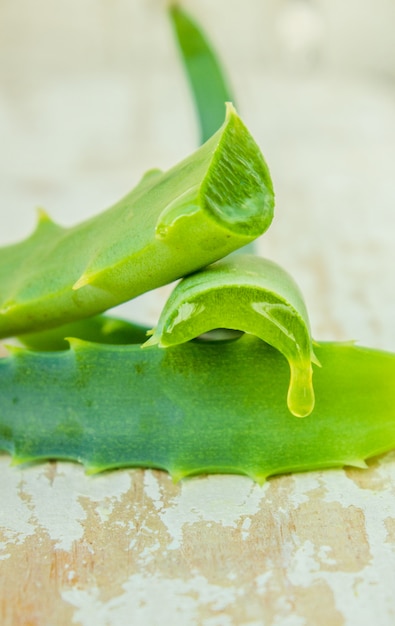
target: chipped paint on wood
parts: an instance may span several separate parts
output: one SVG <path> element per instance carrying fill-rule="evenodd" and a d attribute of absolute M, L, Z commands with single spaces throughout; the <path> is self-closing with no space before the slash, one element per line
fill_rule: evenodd
<path fill-rule="evenodd" d="M 84 626 L 112 626 L 156 624 L 162 614 L 176 626 L 188 624 L 223 625 L 253 624 L 302 626 L 314 624 L 318 611 L 324 611 L 327 626 L 356 623 L 368 624 L 395 612 L 394 588 L 395 544 L 395 455 L 387 455 L 360 473 L 377 486 L 374 493 L 358 485 L 358 476 L 341 470 L 277 477 L 261 488 L 242 476 L 216 476 L 196 478 L 175 485 L 165 473 L 154 471 L 124 470 L 93 478 L 85 476 L 78 465 L 52 463 L 23 470 L 9 468 L 7 456 L 0 459 L 8 505 L 1 510 L 0 555 L 0 587 L 4 593 L 0 608 L 0 622 L 11 626 L 17 606 L 21 616 L 35 610 L 30 624 L 40 624 L 56 615 L 59 626 L 74 623 Z M 380 607 L 375 599 L 380 586 Z"/>

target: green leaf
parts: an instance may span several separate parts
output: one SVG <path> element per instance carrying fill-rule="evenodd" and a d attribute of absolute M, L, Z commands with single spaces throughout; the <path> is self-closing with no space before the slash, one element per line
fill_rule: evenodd
<path fill-rule="evenodd" d="M 90 473 L 120 467 L 152 467 L 167 470 L 176 478 L 201 473 L 242 473 L 260 482 L 272 474 L 348 465 L 363 467 L 365 459 L 395 447 L 395 355 L 345 344 L 323 344 L 315 349 L 323 367 L 315 373 L 316 405 L 311 417 L 299 421 L 289 413 L 285 400 L 289 374 L 287 362 L 279 352 L 253 336 L 243 335 L 240 339 L 224 343 L 192 342 L 164 350 L 155 346 L 142 350 L 137 346 L 108 346 L 72 341 L 71 351 L 38 353 L 16 348 L 11 356 L 0 360 L 0 449 L 12 454 L 14 463 L 50 459 L 67 459 L 82 462 Z"/>
<path fill-rule="evenodd" d="M 156 328 L 145 346 L 158 344 L 162 348 L 186 342 L 212 330 L 222 327 L 254 334 L 281 352 L 288 360 L 291 373 L 288 395 L 288 407 L 293 414 L 299 417 L 309 415 L 314 407 L 314 394 L 312 380 L 312 361 L 317 362 L 313 352 L 308 316 L 302 295 L 297 285 L 288 273 L 272 261 L 251 255 L 239 255 L 226 261 L 221 261 L 183 279 L 175 288 L 163 310 Z"/>
<path fill-rule="evenodd" d="M 22 344 L 30 349 L 40 351 L 56 351 L 69 349 L 69 343 L 66 338 L 71 337 L 87 341 L 105 344 L 121 345 L 128 344 L 140 344 L 146 340 L 148 329 L 140 325 L 121 319 L 104 315 L 93 316 L 93 317 L 63 325 L 49 330 L 35 333 L 21 335 L 18 339 Z"/>
<path fill-rule="evenodd" d="M 170 15 L 186 71 L 194 98 L 200 126 L 201 142 L 204 143 L 220 126 L 223 122 L 226 102 L 235 102 L 222 69 L 215 53 L 197 24 L 176 4 L 170 7 Z"/>
<path fill-rule="evenodd" d="M 268 169 L 258 147 L 232 107 L 228 107 L 227 118 L 220 130 L 192 155 L 167 172 L 150 171 L 129 195 L 105 212 L 73 228 L 61 228 L 42 213 L 35 231 L 26 241 L 0 249 L 0 337 L 12 336 L 57 326 L 94 315 L 152 289 L 172 281 L 223 257 L 262 234 L 270 225 L 273 214 L 273 189 Z"/>

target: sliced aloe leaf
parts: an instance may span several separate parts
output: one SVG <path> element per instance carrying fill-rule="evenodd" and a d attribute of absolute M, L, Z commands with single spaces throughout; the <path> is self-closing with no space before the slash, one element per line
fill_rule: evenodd
<path fill-rule="evenodd" d="M 218 132 L 195 153 L 166 173 L 155 171 L 149 172 L 132 192 L 109 210 L 73 228 L 63 228 L 41 213 L 36 231 L 25 241 L 0 249 L 0 337 L 13 336 L 57 326 L 94 315 L 147 291 L 169 282 L 224 256 L 259 236 L 269 227 L 273 214 L 273 191 L 269 172 L 259 149 L 233 108 L 229 106 L 226 121 Z"/>
<path fill-rule="evenodd" d="M 316 404 L 313 414 L 305 420 L 296 420 L 289 412 L 284 399 L 289 379 L 287 362 L 281 354 L 254 336 L 244 335 L 239 340 L 223 343 L 190 342 L 164 351 L 154 346 L 142 351 L 139 346 L 102 346 L 74 340 L 69 351 L 46 353 L 15 349 L 11 356 L 0 360 L 0 449 L 12 454 L 14 463 L 56 459 L 67 459 L 82 462 L 90 473 L 120 467 L 151 467 L 167 470 L 175 478 L 202 473 L 242 473 L 262 483 L 270 475 L 286 472 L 352 465 L 363 468 L 365 459 L 395 447 L 395 355 L 345 344 L 322 344 L 315 349 L 323 367 L 315 373 Z"/>
<path fill-rule="evenodd" d="M 312 361 L 317 363 L 313 350 L 307 311 L 301 292 L 291 276 L 278 265 L 266 259 L 250 255 L 239 255 L 226 261 L 221 261 L 183 279 L 175 288 L 162 312 L 157 327 L 151 332 L 152 336 L 144 346 L 157 345 L 161 347 L 169 347 L 188 341 L 214 329 L 222 327 L 254 334 L 281 352 L 288 360 L 291 373 L 287 399 L 290 411 L 296 416 L 303 417 L 311 413 L 314 407 L 314 394 L 312 380 Z"/>

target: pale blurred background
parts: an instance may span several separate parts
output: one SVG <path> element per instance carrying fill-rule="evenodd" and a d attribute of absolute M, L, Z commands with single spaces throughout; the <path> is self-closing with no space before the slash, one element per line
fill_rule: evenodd
<path fill-rule="evenodd" d="M 395 4 L 394 0 L 193 0 L 181 2 L 205 28 L 226 67 L 237 98 L 238 109 L 260 146 L 270 166 L 277 193 L 277 214 L 271 230 L 260 240 L 260 252 L 280 263 L 292 273 L 304 292 L 310 314 L 314 336 L 319 339 L 355 339 L 364 344 L 395 350 L 395 289 L 393 276 L 395 264 Z M 125 194 L 149 167 L 169 167 L 195 149 L 198 135 L 192 104 L 165 10 L 167 3 L 157 0 L 0 0 L 0 245 L 19 240 L 32 230 L 35 220 L 34 207 L 43 206 L 55 220 L 68 226 L 105 208 Z M 122 313 L 153 324 L 160 307 L 160 297 L 156 294 L 122 308 Z"/>

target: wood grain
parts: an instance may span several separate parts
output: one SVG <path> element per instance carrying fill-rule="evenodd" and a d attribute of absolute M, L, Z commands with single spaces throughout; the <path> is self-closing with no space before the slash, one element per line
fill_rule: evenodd
<path fill-rule="evenodd" d="M 395 556 L 395 454 L 374 461 L 368 470 L 326 471 L 274 478 L 261 488 L 244 477 L 211 476 L 194 479 L 175 485 L 165 473 L 153 471 L 122 471 L 95 478 L 85 477 L 77 465 L 52 463 L 23 470 L 10 469 L 3 457 L 1 472 L 8 485 L 6 503 L 19 511 L 4 511 L 0 577 L 1 600 L 0 619 L 4 626 L 19 624 L 34 626 L 45 624 L 159 624 L 164 614 L 173 624 L 316 624 L 318 619 L 327 626 L 368 622 L 382 615 L 386 624 L 393 609 L 393 592 Z"/>

